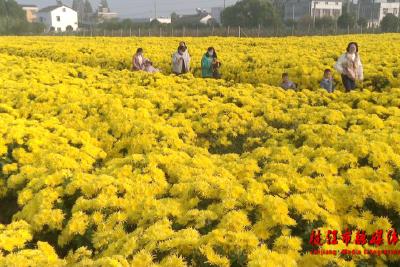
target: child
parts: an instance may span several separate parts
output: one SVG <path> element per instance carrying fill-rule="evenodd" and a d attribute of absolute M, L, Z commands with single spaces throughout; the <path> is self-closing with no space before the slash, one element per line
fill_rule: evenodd
<path fill-rule="evenodd" d="M 150 60 L 146 59 L 144 63 L 144 71 L 151 73 L 155 73 L 159 72 L 159 69 L 153 67 L 153 63 Z"/>
<path fill-rule="evenodd" d="M 332 77 L 332 73 L 330 69 L 326 69 L 324 72 L 323 80 L 320 82 L 320 86 L 326 90 L 330 93 L 334 93 L 333 92 L 335 88 L 335 84 Z"/>
<path fill-rule="evenodd" d="M 286 90 L 291 89 L 296 90 L 297 88 L 296 84 L 289 80 L 289 76 L 288 73 L 283 73 L 282 76 L 282 82 L 281 87 Z"/>
<path fill-rule="evenodd" d="M 216 79 L 220 79 L 221 77 L 221 73 L 220 75 L 219 69 L 221 66 L 221 62 L 216 59 L 218 58 L 214 57 L 212 65 L 213 73 L 213 77 Z"/>

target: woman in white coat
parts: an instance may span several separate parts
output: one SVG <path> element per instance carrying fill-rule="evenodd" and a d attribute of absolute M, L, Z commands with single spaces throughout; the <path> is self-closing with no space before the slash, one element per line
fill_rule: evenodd
<path fill-rule="evenodd" d="M 356 88 L 356 81 L 362 81 L 364 77 L 363 76 L 363 68 L 360 57 L 358 51 L 358 45 L 355 41 L 348 44 L 348 45 L 345 53 L 340 56 L 335 65 L 335 69 L 341 74 L 342 81 L 347 93 Z"/>
<path fill-rule="evenodd" d="M 179 46 L 177 52 L 174 53 L 172 57 L 172 72 L 178 75 L 187 73 L 189 70 L 190 59 L 188 59 L 185 55 L 186 49 L 187 51 L 186 47 L 183 46 Z"/>

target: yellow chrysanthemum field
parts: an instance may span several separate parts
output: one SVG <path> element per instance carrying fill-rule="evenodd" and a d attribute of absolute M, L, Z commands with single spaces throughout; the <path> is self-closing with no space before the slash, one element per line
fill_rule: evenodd
<path fill-rule="evenodd" d="M 257 39 L 215 38 L 184 38 L 192 56 L 194 73 L 178 77 L 169 74 L 171 57 L 181 39 L 174 38 L 0 37 L 0 266 L 150 266 L 154 267 L 213 266 L 289 267 L 302 266 L 400 266 L 400 244 L 391 233 L 400 232 L 400 43 L 400 34 L 324 37 L 300 37 Z M 351 40 L 359 43 L 365 79 L 354 92 L 344 93 L 341 86 L 332 94 L 318 87 L 324 69 L 331 68 Z M 222 80 L 200 79 L 200 57 L 209 46 L 214 46 L 222 63 Z M 145 53 L 164 73 L 151 74 L 129 71 L 131 58 L 137 47 L 144 47 Z M 278 88 L 282 72 L 286 72 L 302 89 L 298 92 Z M 365 231 L 367 242 L 362 243 L 358 231 Z M 344 249 L 362 252 L 350 255 L 341 253 Z M 338 231 L 336 244 L 328 233 Z M 383 230 L 383 241 L 379 242 L 378 230 Z M 316 249 L 330 253 L 315 256 Z M 316 240 L 318 230 L 322 239 Z"/>

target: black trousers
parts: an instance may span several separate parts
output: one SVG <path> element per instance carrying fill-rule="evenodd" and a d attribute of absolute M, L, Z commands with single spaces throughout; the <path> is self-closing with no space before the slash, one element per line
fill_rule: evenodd
<path fill-rule="evenodd" d="M 356 84 L 354 80 L 350 79 L 347 75 L 343 75 L 343 73 L 341 76 L 343 84 L 345 88 L 346 92 L 350 92 L 350 91 L 355 89 L 356 88 Z"/>

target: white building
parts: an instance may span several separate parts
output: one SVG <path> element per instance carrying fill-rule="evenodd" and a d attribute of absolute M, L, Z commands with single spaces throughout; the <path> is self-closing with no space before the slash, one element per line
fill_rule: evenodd
<path fill-rule="evenodd" d="M 208 15 L 200 19 L 200 23 L 206 25 L 208 25 L 210 22 L 211 20 L 212 22 L 213 18 L 209 13 Z"/>
<path fill-rule="evenodd" d="M 71 31 L 76 31 L 78 28 L 78 16 L 77 12 L 70 8 L 64 5 L 58 6 L 50 6 L 39 10 L 37 17 L 39 22 L 43 23 L 46 27 L 46 31 L 54 31 L 58 32 Z"/>
<path fill-rule="evenodd" d="M 342 13 L 342 7 L 343 3 L 339 0 L 318 1 L 302 0 L 292 0 L 285 3 L 284 14 L 284 20 L 298 20 L 304 17 L 313 17 L 317 18 L 328 17 L 338 18 Z"/>
<path fill-rule="evenodd" d="M 161 24 L 171 24 L 172 20 L 171 18 L 159 17 L 155 18 L 154 20 L 154 18 L 150 18 L 150 22 L 156 20 Z"/>
<path fill-rule="evenodd" d="M 385 16 L 388 14 L 392 14 L 399 17 L 400 13 L 400 1 L 374 0 L 375 1 L 369 0 L 359 1 L 357 8 L 359 13 L 358 16 L 367 19 L 368 23 L 368 27 L 373 27 L 371 26 L 377 27 Z"/>

